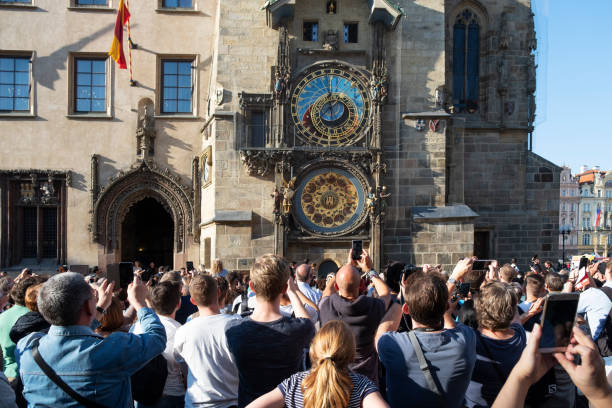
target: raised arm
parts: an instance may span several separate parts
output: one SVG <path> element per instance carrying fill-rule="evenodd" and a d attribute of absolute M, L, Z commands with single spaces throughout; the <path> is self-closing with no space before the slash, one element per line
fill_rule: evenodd
<path fill-rule="evenodd" d="M 378 351 L 378 341 L 383 334 L 389 332 L 397 330 L 399 326 L 402 314 L 402 309 L 400 305 L 396 303 L 393 303 L 387 312 L 386 312 L 377 329 L 374 341 L 375 346 Z"/>
<path fill-rule="evenodd" d="M 310 316 L 307 311 L 298 294 L 299 290 L 295 281 L 291 276 L 288 281 L 288 285 L 287 294 L 291 302 L 295 316 L 299 318 L 305 318 L 310 319 Z"/>

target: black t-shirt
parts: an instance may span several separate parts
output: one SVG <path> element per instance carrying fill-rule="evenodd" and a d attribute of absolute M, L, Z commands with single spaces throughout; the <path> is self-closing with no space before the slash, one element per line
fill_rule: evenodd
<path fill-rule="evenodd" d="M 385 313 L 385 303 L 380 299 L 362 295 L 353 301 L 348 300 L 335 293 L 330 296 L 323 298 L 319 304 L 321 325 L 332 320 L 340 320 L 345 322 L 349 327 L 355 336 L 356 348 L 355 362 L 349 366 L 352 371 L 364 375 L 370 379 L 376 384 L 378 384 L 378 361 L 376 351 L 374 345 L 374 339 L 376 331 Z"/>
<path fill-rule="evenodd" d="M 198 311 L 197 307 L 191 301 L 190 295 L 181 296 L 181 306 L 177 311 L 175 316 L 175 320 L 182 324 L 185 324 L 188 317 L 192 314 Z"/>
<path fill-rule="evenodd" d="M 306 318 L 292 318 L 284 317 L 272 322 L 255 322 L 248 317 L 230 324 L 226 330 L 226 334 L 229 348 L 235 358 L 239 374 L 238 406 L 243 407 L 262 395 L 272 390 L 284 380 L 299 371 L 307 348 L 315 334 L 314 326 L 311 320 Z"/>

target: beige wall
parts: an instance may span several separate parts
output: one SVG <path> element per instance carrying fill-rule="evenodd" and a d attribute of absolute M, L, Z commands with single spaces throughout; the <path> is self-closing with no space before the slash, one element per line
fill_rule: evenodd
<path fill-rule="evenodd" d="M 197 107 L 196 117 L 178 120 L 170 118 L 156 118 L 157 136 L 154 159 L 159 166 L 179 175 L 184 184 L 191 185 L 191 165 L 193 157 L 200 152 L 200 129 L 206 106 L 215 11 L 215 1 L 195 0 L 197 11 L 188 13 L 156 12 L 157 1 L 130 1 L 132 39 L 139 47 L 132 52 L 134 78 L 139 85 L 130 88 L 128 70 L 118 70 L 113 61 L 111 72 L 112 81 L 107 86 L 107 93 L 112 94 L 112 119 L 87 120 L 67 118 L 69 102 L 69 54 L 78 52 L 107 53 L 112 40 L 118 0 L 111 0 L 112 11 L 69 10 L 69 0 L 34 0 L 35 9 L 0 7 L 1 49 L 34 51 L 33 65 L 35 117 L 18 119 L 0 118 L 0 168 L 5 169 L 21 169 L 26 168 L 68 170 L 73 172 L 74 187 L 68 189 L 67 230 L 68 263 L 96 265 L 99 245 L 91 243 L 88 231 L 89 218 L 90 158 L 93 153 L 100 155 L 100 186 L 104 186 L 112 175 L 130 166 L 136 159 L 136 132 L 138 100 L 145 97 L 155 100 L 155 89 L 157 85 L 157 54 L 197 55 L 197 88 L 194 93 L 194 103 Z M 197 245 L 191 244 L 188 255 L 197 259 Z M 123 40 L 127 58 L 127 32 Z"/>

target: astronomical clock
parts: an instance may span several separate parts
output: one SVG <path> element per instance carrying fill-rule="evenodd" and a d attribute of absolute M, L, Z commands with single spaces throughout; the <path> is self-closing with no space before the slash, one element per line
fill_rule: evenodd
<path fill-rule="evenodd" d="M 350 49 L 339 41 L 338 31 L 330 30 L 321 33 L 321 42 L 308 49 L 291 47 L 293 39 L 304 33 L 292 33 L 284 18 L 292 12 L 293 3 L 282 0 L 268 4 L 269 21 L 279 32 L 278 64 L 272 68 L 271 94 L 240 94 L 240 103 L 247 123 L 251 112 L 269 111 L 270 127 L 264 144 L 242 149 L 241 156 L 248 173 L 262 177 L 274 176 L 275 253 L 286 255 L 308 252 L 308 247 L 331 243 L 336 248 L 350 248 L 351 239 L 361 239 L 373 250 L 375 267 L 379 267 L 382 238 L 382 225 L 388 195 L 382 181 L 386 167 L 383 159 L 381 127 L 382 107 L 386 100 L 388 85 L 384 41 L 385 31 L 394 28 L 401 14 L 400 10 L 379 6 L 385 8 L 374 13 L 365 32 L 372 37 L 362 45 L 372 44 L 372 51 Z"/>
<path fill-rule="evenodd" d="M 371 103 L 368 82 L 364 75 L 356 70 L 350 70 L 340 64 L 336 64 L 323 68 L 315 67 L 308 70 L 299 78 L 292 93 L 290 102 L 292 119 L 296 129 L 297 135 L 304 143 L 321 146 L 331 146 L 335 147 L 352 145 L 362 139 L 371 122 Z"/>

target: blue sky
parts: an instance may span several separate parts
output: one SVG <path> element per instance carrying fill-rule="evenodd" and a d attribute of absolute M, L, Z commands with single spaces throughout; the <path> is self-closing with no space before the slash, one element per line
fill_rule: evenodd
<path fill-rule="evenodd" d="M 593 166 L 598 165 L 604 170 L 612 169 L 612 87 L 612 0 L 532 0 L 538 41 L 536 60 L 538 66 L 536 99 L 537 107 L 533 151 L 556 164 L 570 166 L 576 175 L 581 165 Z"/>

